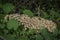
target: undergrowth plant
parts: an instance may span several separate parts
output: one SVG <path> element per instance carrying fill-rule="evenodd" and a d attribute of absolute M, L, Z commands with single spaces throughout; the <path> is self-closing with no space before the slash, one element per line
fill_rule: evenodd
<path fill-rule="evenodd" d="M 35 14 L 31 11 L 27 9 L 25 9 L 24 11 L 23 9 L 23 14 L 30 16 L 28 17 L 33 17 L 34 15 Z"/>
<path fill-rule="evenodd" d="M 15 9 L 16 8 L 16 5 L 14 5 L 15 3 L 12 0 L 10 1 L 10 0 L 9 0 L 9 2 L 5 3 L 2 2 L 2 0 L 0 0 L 0 9 L 1 11 L 0 11 L 0 40 L 60 40 L 60 29 L 56 28 L 54 32 L 50 32 L 46 28 L 44 28 L 42 30 L 40 30 L 37 32 L 37 30 L 34 30 L 34 29 L 27 29 L 26 30 L 24 29 L 24 25 L 22 25 L 21 24 L 19 25 L 18 21 L 13 19 L 12 20 L 9 20 L 7 22 L 5 22 L 4 17 L 6 15 L 12 12 L 13 11 L 17 10 Z M 60 23 L 60 13 L 56 11 L 54 8 L 51 8 L 51 9 L 47 8 L 47 7 L 53 6 L 54 7 L 53 5 L 51 5 L 52 2 L 52 0 L 51 1 L 48 1 L 49 3 L 47 4 L 47 2 L 46 2 L 46 5 L 49 5 L 49 6 L 45 7 L 45 9 L 49 9 L 49 13 L 48 14 L 46 10 L 45 11 L 42 9 L 41 10 L 38 10 L 42 12 L 40 13 L 41 14 L 40 17 L 42 17 L 50 20 L 57 20 Z M 34 17 L 35 15 L 31 10 L 29 10 L 30 6 L 32 7 L 31 5 L 32 3 L 28 5 L 28 4 L 25 6 L 26 3 L 25 4 L 23 3 L 24 5 L 22 5 L 23 7 L 19 7 L 19 8 L 17 8 L 17 9 L 20 9 L 22 11 L 22 13 L 28 15 L 29 17 Z M 43 2 L 44 2 L 44 0 L 38 0 L 40 2 L 36 4 L 38 4 L 41 5 L 42 8 L 44 3 Z M 34 7 L 34 3 L 33 3 L 33 7 L 34 9 L 31 8 L 33 10 L 35 11 L 34 9 L 37 9 Z M 7 0 L 3 0 L 4 1 L 6 2 Z M 26 2 L 28 1 L 30 3 L 28 0 L 26 1 L 24 0 Z M 26 6 L 29 6 L 28 8 Z M 16 2 L 18 2 L 17 0 Z M 24 9 L 23 11 L 22 9 Z M 22 0 L 21 1 L 23 2 Z M 18 4 L 21 5 L 21 4 Z M 37 7 L 38 5 L 36 6 Z M 36 12 L 36 13 L 38 13 Z M 11 1 L 12 1 L 12 2 Z M 34 2 L 35 2 L 35 1 Z M 37 2 L 37 1 L 36 1 Z M 13 3 L 12 3 L 13 2 Z M 50 2 L 51 2 L 51 3 Z M 50 4 L 50 5 L 49 5 Z M 30 5 L 30 6 L 29 5 Z M 59 25 L 60 25 L 60 24 Z M 59 26 L 60 27 L 60 26 Z"/>
<path fill-rule="evenodd" d="M 49 32 L 48 29 L 44 28 L 40 30 L 37 32 L 37 30 L 31 29 L 26 29 L 25 31 L 24 26 L 25 25 L 18 25 L 18 21 L 13 19 L 9 20 L 8 22 L 4 22 L 0 23 L 0 37 L 1 39 L 10 40 L 60 40 L 59 36 L 60 34 L 60 30 L 56 28 L 54 32 Z"/>

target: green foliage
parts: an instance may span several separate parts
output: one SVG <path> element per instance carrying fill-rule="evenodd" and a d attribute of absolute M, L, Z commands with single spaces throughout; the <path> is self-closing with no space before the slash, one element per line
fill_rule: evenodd
<path fill-rule="evenodd" d="M 59 30 L 58 29 L 54 29 L 56 30 L 52 33 L 56 36 L 59 34 Z"/>
<path fill-rule="evenodd" d="M 15 10 L 14 8 L 18 9 L 18 10 L 16 10 L 17 12 L 20 9 L 20 11 L 22 11 L 23 12 L 23 14 L 29 15 L 28 16 L 33 17 L 34 16 L 34 13 L 32 12 L 33 11 L 37 13 L 37 10 L 36 9 L 38 6 L 41 6 L 41 9 L 40 10 L 41 10 L 41 17 L 48 19 L 55 20 L 56 21 L 56 20 L 60 20 L 60 13 L 55 10 L 55 8 L 51 8 L 51 7 L 56 7 L 54 6 L 55 4 L 54 1 L 51 0 L 38 0 L 35 2 L 34 0 L 33 1 L 34 1 L 34 6 L 32 2 L 32 0 L 31 0 L 31 2 L 29 0 L 24 0 L 22 1 L 22 0 L 19 1 L 19 0 L 16 0 L 16 2 L 13 1 L 12 0 L 9 0 L 7 1 L 7 0 L 4 0 L 2 1 L 2 0 L 0 0 L 0 7 L 3 11 L 2 11 L 2 14 L 0 13 L 0 36 L 1 36 L 7 40 L 60 40 L 60 30 L 58 29 L 55 30 L 54 32 L 51 33 L 47 29 L 43 29 L 39 31 L 38 33 L 37 30 L 27 29 L 27 30 L 24 30 L 24 26 L 21 25 L 18 25 L 18 21 L 13 19 L 8 21 L 8 22 L 5 22 L 3 21 L 4 20 L 4 16 L 8 13 L 12 12 L 13 10 Z M 32 11 L 29 10 L 27 9 L 33 8 L 33 9 L 31 9 Z M 47 13 L 49 9 L 49 13 Z M 35 3 L 38 2 L 38 4 Z M 3 14 L 3 13 L 6 13 L 6 14 Z M 15 4 L 14 6 L 13 4 Z M 20 1 L 20 4 L 19 4 Z M 27 2 L 29 2 L 27 3 Z M 22 5 L 22 4 L 24 4 Z M 35 7 L 35 6 L 37 6 Z M 29 7 L 27 8 L 27 7 Z M 4 2 L 3 1 L 4 1 Z M 2 2 L 3 2 L 3 3 Z M 45 4 L 44 3 L 45 3 Z M 58 5 L 57 6 L 58 6 Z M 17 7 L 16 7 L 17 6 Z M 30 7 L 31 6 L 31 7 Z M 45 7 L 44 7 L 45 6 Z M 43 8 L 44 8 L 44 9 Z M 23 10 L 24 9 L 24 10 Z M 43 10 L 42 10 L 43 9 Z M 47 9 L 47 10 L 46 10 Z M 3 21 L 3 22 L 2 21 Z M 60 25 L 60 24 L 59 24 Z M 60 27 L 60 26 L 59 27 Z"/>
<path fill-rule="evenodd" d="M 15 40 L 13 35 L 5 35 L 5 39 L 8 40 Z"/>
<path fill-rule="evenodd" d="M 2 6 L 4 5 L 0 4 L 0 8 L 2 8 Z"/>
<path fill-rule="evenodd" d="M 31 17 L 35 16 L 34 15 L 33 12 L 32 12 L 29 10 L 25 9 L 24 11 L 23 9 L 23 13 Z"/>
<path fill-rule="evenodd" d="M 29 40 L 28 37 L 25 36 L 21 36 L 19 40 Z"/>
<path fill-rule="evenodd" d="M 52 40 L 50 34 L 47 29 L 45 29 L 45 28 L 41 30 L 41 34 L 45 37 L 45 40 Z"/>
<path fill-rule="evenodd" d="M 33 34 L 37 32 L 37 30 L 31 29 L 29 29 L 28 33 L 31 34 Z"/>
<path fill-rule="evenodd" d="M 37 35 L 36 38 L 36 40 L 43 40 L 43 37 L 41 35 Z"/>
<path fill-rule="evenodd" d="M 8 21 L 7 26 L 8 29 L 12 29 L 16 30 L 18 27 L 18 21 L 12 19 Z"/>
<path fill-rule="evenodd" d="M 53 8 L 50 10 L 50 16 L 51 14 L 50 18 L 53 19 L 56 17 L 59 17 L 58 11 L 57 13 Z"/>
<path fill-rule="evenodd" d="M 1 24 L 0 22 L 0 28 L 2 28 L 2 30 L 5 26 L 5 24 Z"/>
<path fill-rule="evenodd" d="M 40 17 L 42 17 L 50 20 L 54 20 L 57 21 L 55 20 L 59 21 L 60 19 L 60 15 L 59 17 L 60 13 L 54 10 L 54 8 L 52 8 L 48 11 L 50 12 L 48 14 L 47 11 L 40 10 L 42 11 L 40 12 L 42 12 Z"/>
<path fill-rule="evenodd" d="M 12 20 L 10 20 L 7 22 L 7 25 L 4 26 L 7 26 L 8 29 L 5 28 L 3 27 L 2 29 L 3 29 L 4 34 L 2 33 L 2 34 L 0 34 L 0 35 L 3 35 L 3 36 L 6 40 L 44 40 L 45 39 L 45 40 L 60 40 L 56 36 L 58 36 L 60 34 L 60 30 L 57 29 L 54 32 L 52 32 L 52 34 L 46 28 L 41 29 L 38 33 L 37 30 L 33 30 L 34 29 L 24 30 L 23 28 L 21 31 L 20 29 L 19 30 L 17 26 L 18 25 L 18 22 L 17 21 L 12 19 Z M 12 29 L 15 29 L 15 31 L 13 31 Z M 8 29 L 10 29 L 9 31 Z M 16 29 L 18 29 L 17 31 Z M 12 32 L 12 33 L 9 33 Z M 0 31 L 1 32 L 1 30 Z M 1 25 L 0 26 L 1 26 Z M 7 25 L 8 25 L 8 26 Z M 21 27 L 21 26 L 20 27 Z M 14 27 L 15 27 L 15 28 Z M 3 29 L 4 28 L 4 29 Z M 19 31 L 20 30 L 20 31 Z M 7 34 L 8 33 L 8 34 Z"/>
<path fill-rule="evenodd" d="M 4 13 L 8 13 L 14 10 L 14 5 L 9 3 L 7 3 L 3 5 L 3 9 Z"/>
<path fill-rule="evenodd" d="M 42 17 L 47 19 L 48 17 L 48 16 L 47 12 L 46 12 L 42 10 L 40 11 L 42 12 L 41 17 Z"/>
<path fill-rule="evenodd" d="M 0 21 L 5 18 L 3 17 L 6 15 L 0 14 Z"/>

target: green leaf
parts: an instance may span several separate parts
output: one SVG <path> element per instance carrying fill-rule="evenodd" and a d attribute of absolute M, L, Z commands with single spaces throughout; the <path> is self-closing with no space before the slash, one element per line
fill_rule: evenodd
<path fill-rule="evenodd" d="M 56 19 L 60 17 L 60 16 L 59 12 L 55 11 L 53 7 L 50 11 L 50 19 L 54 20 L 58 20 Z"/>
<path fill-rule="evenodd" d="M 3 5 L 3 9 L 4 13 L 8 13 L 12 11 L 13 11 L 14 7 L 14 5 L 9 3 Z"/>
<path fill-rule="evenodd" d="M 59 21 L 60 19 L 60 17 L 56 19 Z"/>
<path fill-rule="evenodd" d="M 0 28 L 4 28 L 5 26 L 5 24 L 1 24 L 0 22 Z"/>
<path fill-rule="evenodd" d="M 5 35 L 6 34 L 10 31 L 6 29 L 5 29 L 3 30 Z"/>
<path fill-rule="evenodd" d="M 0 3 L 0 7 L 1 9 L 3 5 Z"/>
<path fill-rule="evenodd" d="M 25 9 L 24 11 L 23 9 L 23 13 L 31 17 L 35 16 L 34 15 L 33 12 L 32 12 L 29 10 Z"/>
<path fill-rule="evenodd" d="M 43 40 L 43 37 L 41 35 L 37 35 L 36 40 Z"/>
<path fill-rule="evenodd" d="M 18 21 L 13 19 L 12 19 L 8 21 L 7 26 L 8 29 L 12 29 L 16 30 L 18 27 Z"/>
<path fill-rule="evenodd" d="M 27 32 L 30 34 L 33 34 L 37 32 L 37 30 L 31 29 Z"/>
<path fill-rule="evenodd" d="M 4 19 L 5 14 L 0 14 L 0 22 L 3 18 Z"/>
<path fill-rule="evenodd" d="M 46 12 L 42 10 L 41 9 L 42 14 L 41 14 L 43 18 L 48 18 L 49 17 L 47 13 L 48 12 Z"/>
<path fill-rule="evenodd" d="M 44 29 L 43 29 L 40 31 L 43 36 L 44 36 L 46 40 L 51 40 L 51 35 L 45 27 Z"/>
<path fill-rule="evenodd" d="M 59 30 L 56 28 L 53 33 L 54 36 L 57 36 L 59 34 Z"/>
<path fill-rule="evenodd" d="M 27 36 L 21 36 L 19 40 L 29 40 Z"/>
<path fill-rule="evenodd" d="M 6 40 L 15 40 L 14 35 L 12 35 L 8 34 L 10 35 L 4 35 Z"/>

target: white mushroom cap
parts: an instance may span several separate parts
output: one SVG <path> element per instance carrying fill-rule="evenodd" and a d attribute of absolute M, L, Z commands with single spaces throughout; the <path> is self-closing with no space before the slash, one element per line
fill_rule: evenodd
<path fill-rule="evenodd" d="M 53 30 L 56 29 L 56 25 L 57 27 L 56 23 L 53 22 L 53 21 L 45 19 L 40 17 L 40 20 L 39 17 L 35 17 L 31 18 L 27 15 L 21 14 L 23 15 L 15 14 L 9 14 L 11 15 L 6 15 L 5 17 L 5 21 L 9 16 L 9 19 L 15 19 L 22 23 L 22 26 L 23 24 L 25 28 L 28 27 L 26 28 L 37 29 L 41 29 L 45 27 L 46 28 L 51 32 L 55 31 Z"/>

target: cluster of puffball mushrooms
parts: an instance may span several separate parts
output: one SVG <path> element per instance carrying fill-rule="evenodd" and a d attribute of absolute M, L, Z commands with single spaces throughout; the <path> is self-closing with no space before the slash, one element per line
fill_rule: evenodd
<path fill-rule="evenodd" d="M 11 15 L 6 15 L 4 19 L 7 21 L 8 17 L 10 19 L 8 20 L 13 19 L 14 19 L 18 21 L 20 25 L 20 22 L 23 26 L 24 24 L 24 28 L 35 29 L 41 29 L 46 28 L 51 32 L 55 31 L 53 30 L 56 29 L 56 25 L 57 27 L 56 23 L 52 22 L 54 21 L 49 20 L 39 17 L 35 16 L 31 18 L 27 15 L 23 14 L 22 15 L 16 14 L 9 14 Z"/>

